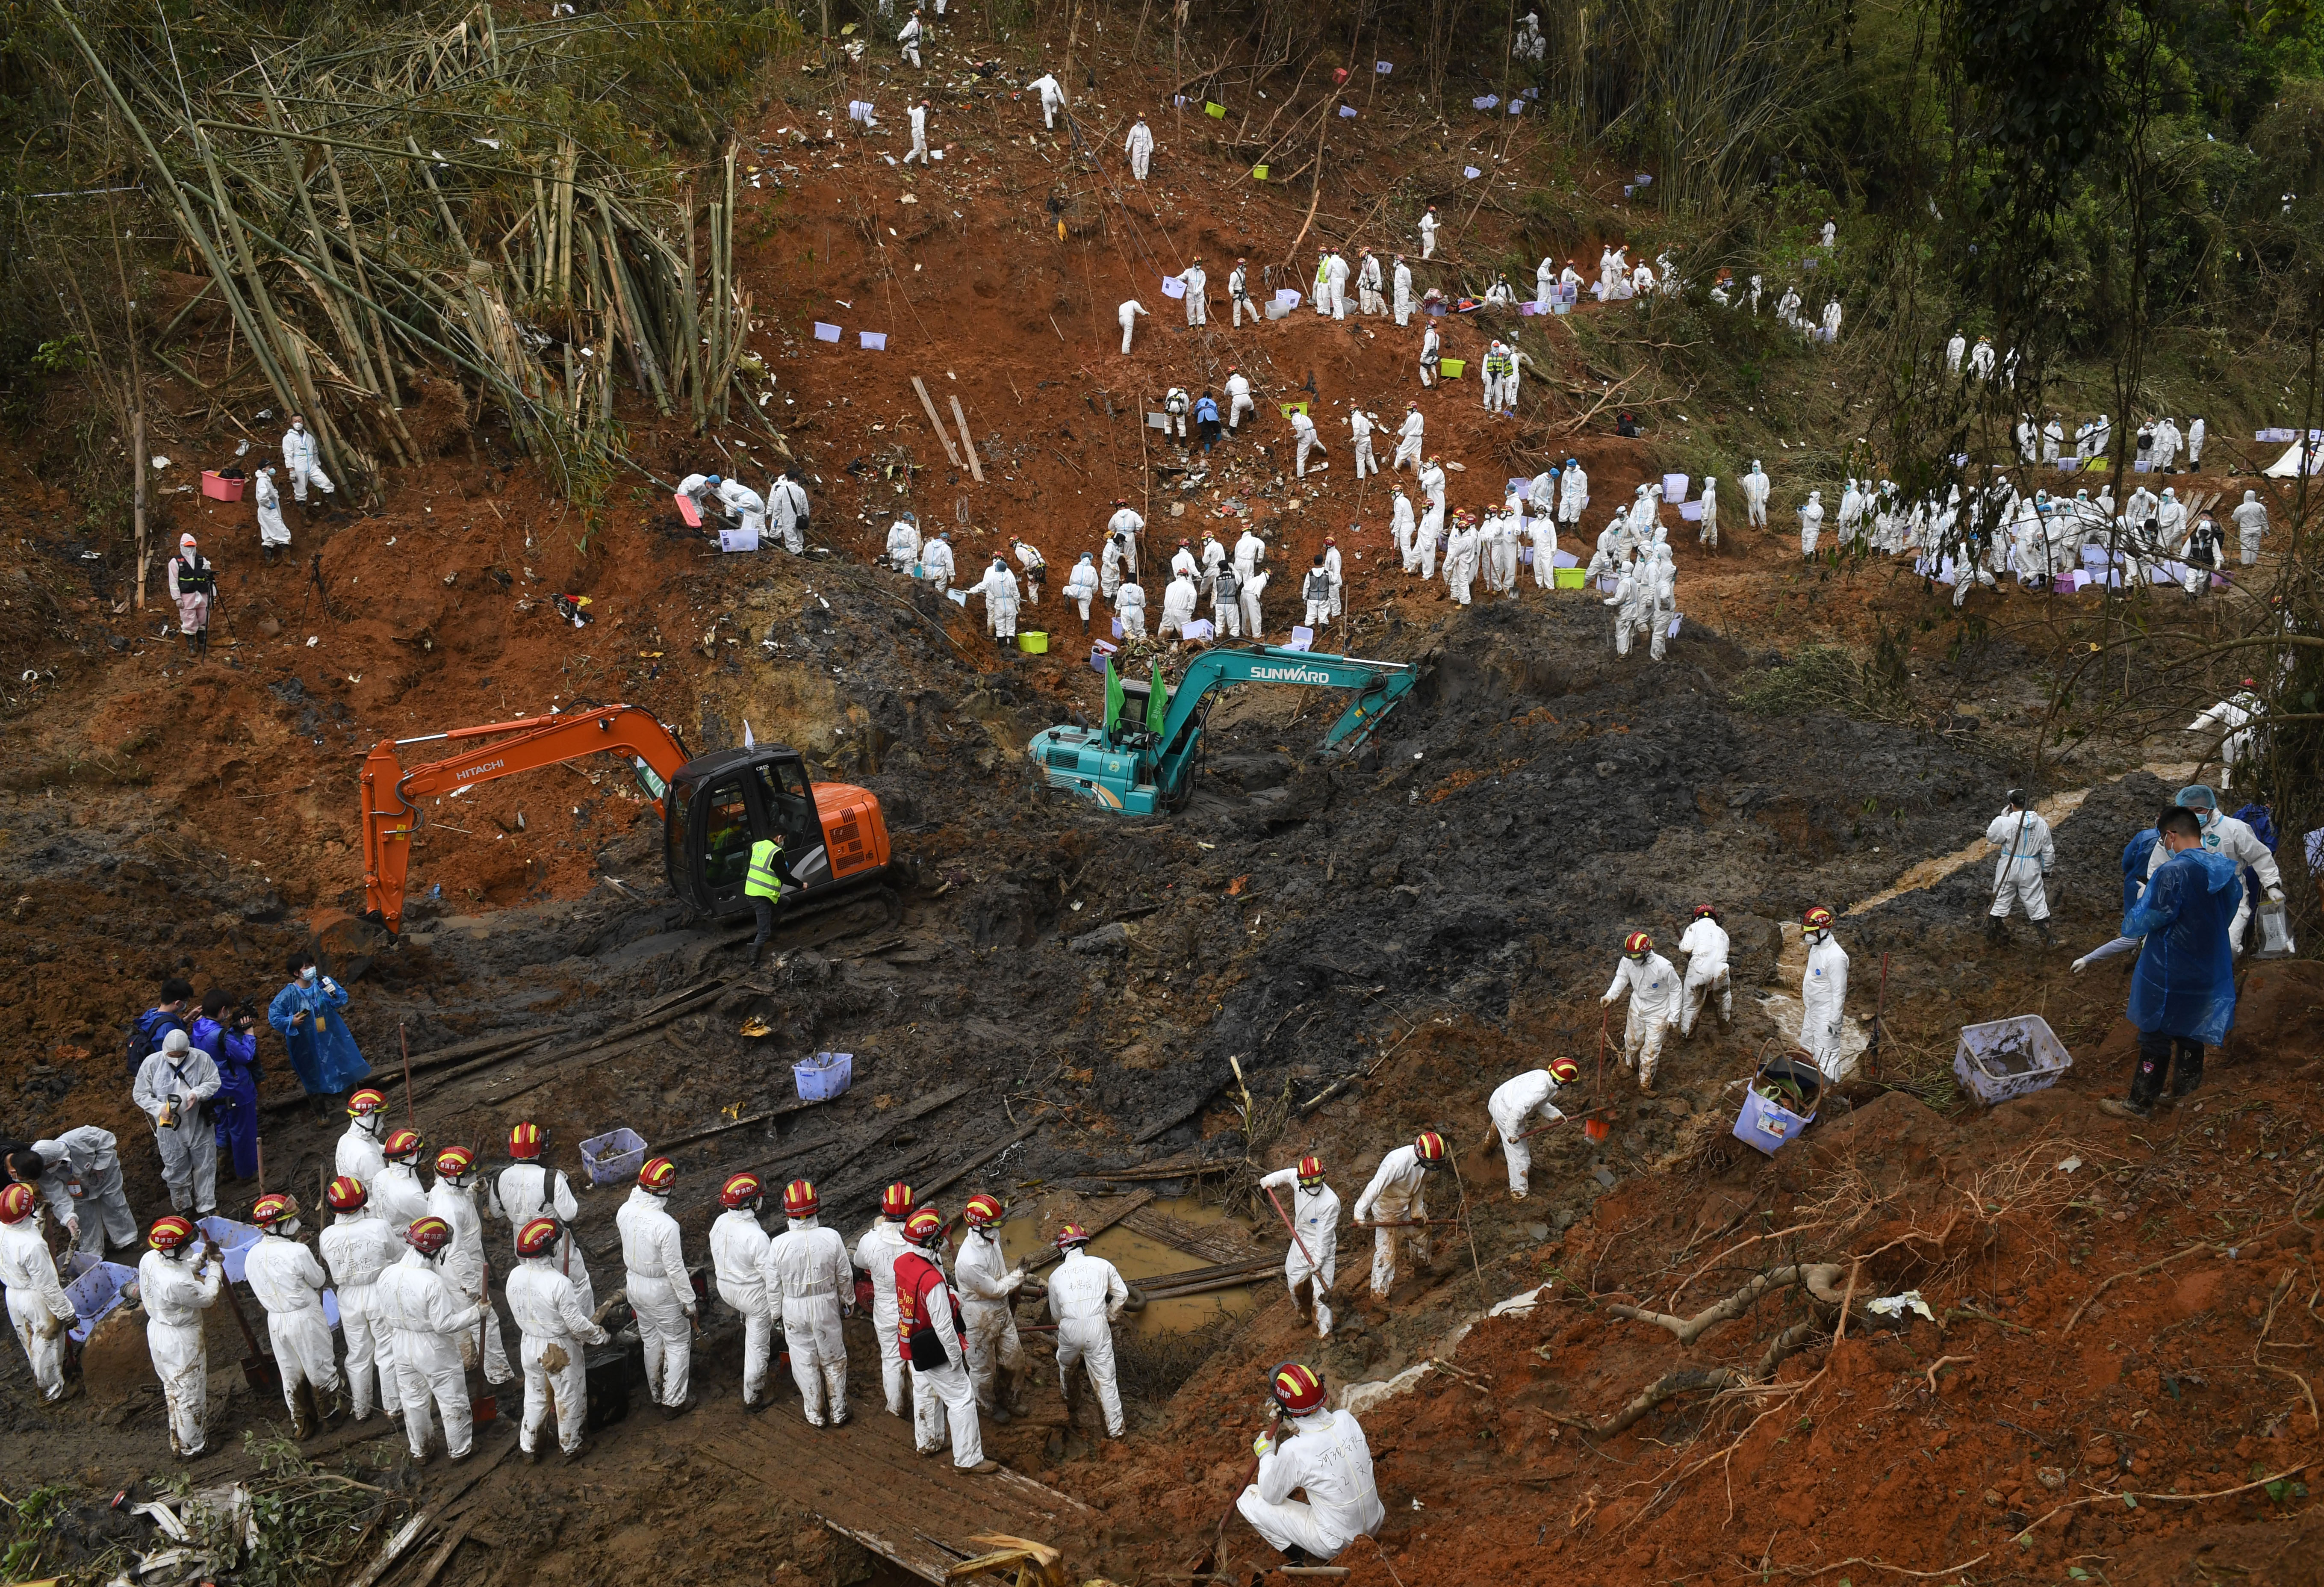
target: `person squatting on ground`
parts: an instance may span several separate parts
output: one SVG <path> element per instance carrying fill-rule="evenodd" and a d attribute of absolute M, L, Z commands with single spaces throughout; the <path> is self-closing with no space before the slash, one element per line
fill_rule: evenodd
<path fill-rule="evenodd" d="M 666 1208 L 678 1174 L 669 1158 L 657 1157 L 644 1163 L 628 1199 L 615 1214 L 625 1271 L 625 1294 L 639 1327 L 650 1393 L 669 1418 L 691 1409 L 690 1383 L 691 1341 L 698 1311 L 683 1256 L 678 1225 Z"/>
<path fill-rule="evenodd" d="M 869 1274 L 873 1287 L 872 1318 L 874 1336 L 880 1342 L 879 1354 L 887 1410 L 893 1416 L 910 1417 L 909 1388 L 906 1380 L 907 1360 L 892 1345 L 899 1319 L 895 1265 L 909 1248 L 903 1232 L 904 1223 L 911 1216 L 914 1196 L 909 1186 L 899 1181 L 888 1186 L 882 1196 L 881 1214 L 859 1240 L 852 1254 L 853 1265 Z"/>
<path fill-rule="evenodd" d="M 1083 1398 L 1074 1367 L 1083 1365 L 1097 1396 L 1107 1438 L 1119 1439 L 1124 1435 L 1124 1422 L 1117 1379 L 1111 1328 L 1128 1302 L 1128 1286 L 1111 1263 L 1087 1251 L 1090 1235 L 1078 1225 L 1066 1224 L 1056 1240 L 1064 1259 L 1047 1281 L 1049 1312 L 1057 1327 L 1056 1358 L 1069 1427 L 1077 1424 Z"/>
<path fill-rule="evenodd" d="M 174 1029 L 163 1038 L 161 1049 L 146 1057 L 133 1085 L 133 1099 L 152 1121 L 162 1175 L 173 1210 L 207 1217 L 216 1211 L 217 1140 L 206 1105 L 220 1088 L 221 1078 L 208 1054 L 192 1047 L 186 1031 Z"/>
<path fill-rule="evenodd" d="M 1536 1118 L 1554 1124 L 1565 1117 L 1554 1100 L 1562 1087 L 1578 1082 L 1580 1068 L 1572 1059 L 1559 1058 L 1546 1067 L 1521 1073 L 1496 1089 L 1489 1099 L 1488 1112 L 1499 1135 L 1507 1162 L 1511 1196 L 1521 1201 L 1528 1196 L 1531 1152 L 1526 1139 Z"/>
<path fill-rule="evenodd" d="M 2009 941 L 2006 921 L 2014 905 L 2022 901 L 2028 919 L 2037 927 L 2045 946 L 2054 943 L 2045 888 L 2054 859 L 2054 844 L 2047 820 L 2032 809 L 2027 797 L 2022 790 L 2011 789 L 2004 810 L 1989 824 L 1985 835 L 1987 844 L 2000 848 L 1994 878 L 1994 895 L 1987 919 L 1987 940 L 2002 946 Z"/>
<path fill-rule="evenodd" d="M 247 1281 L 265 1311 L 270 1342 L 280 1373 L 294 1439 L 304 1439 L 345 1411 L 346 1398 L 331 1328 L 322 1312 L 321 1295 L 332 1279 L 313 1251 L 296 1239 L 300 1230 L 300 1209 L 294 1196 L 272 1193 L 258 1199 L 250 1221 L 264 1233 L 244 1256 Z"/>
<path fill-rule="evenodd" d="M 154 1222 L 147 1238 L 151 1248 L 137 1265 L 140 1304 L 145 1315 L 149 1355 L 162 1390 L 173 1453 L 189 1461 L 207 1449 L 208 1366 L 203 1312 L 216 1304 L 223 1279 L 223 1261 L 185 1216 L 173 1213 Z"/>
<path fill-rule="evenodd" d="M 464 1461 L 473 1453 L 473 1423 L 461 1343 L 478 1326 L 478 1307 L 466 1300 L 438 1264 L 453 1245 L 453 1230 L 441 1217 L 423 1216 L 410 1224 L 405 1238 L 409 1250 L 374 1282 L 372 1299 L 374 1324 L 390 1330 L 408 1443 L 414 1463 L 425 1464 L 433 1426 L 430 1409 L 443 1420 L 447 1451 L 453 1462 Z"/>
<path fill-rule="evenodd" d="M 504 1295 L 520 1333 L 520 1355 L 524 1379 L 524 1400 L 518 1444 L 528 1462 L 538 1461 L 540 1432 L 553 1417 L 561 1454 L 568 1462 L 581 1454 L 587 1399 L 586 1346 L 607 1343 L 610 1335 L 592 1316 L 573 1283 L 558 1269 L 555 1253 L 561 1239 L 569 1238 L 558 1219 L 538 1216 L 521 1227 L 515 1239 L 519 1263 L 505 1283 Z"/>
<path fill-rule="evenodd" d="M 64 1338 L 78 1316 L 60 1281 L 54 1259 L 42 1229 L 40 1198 L 32 1186 L 14 1182 L 0 1192 L 0 1285 L 5 1285 L 11 1324 L 25 1353 L 43 1401 L 52 1404 L 67 1398 L 68 1388 L 63 1372 Z"/>
<path fill-rule="evenodd" d="M 326 1186 L 326 1200 L 335 1214 L 332 1223 L 319 1232 L 318 1243 L 336 1291 L 346 1352 L 345 1366 L 353 1419 L 359 1423 L 369 1420 L 375 1397 L 391 1418 L 401 1416 L 401 1399 L 390 1329 L 379 1315 L 374 1293 L 377 1280 L 401 1255 L 403 1243 L 370 1206 L 367 1190 L 361 1180 L 342 1173 Z"/>
<path fill-rule="evenodd" d="M 498 1315 L 489 1301 L 488 1262 L 484 1246 L 484 1217 L 498 1217 L 501 1211 L 486 1188 L 484 1206 L 479 1208 L 474 1154 L 466 1148 L 455 1146 L 439 1152 L 436 1164 L 437 1179 L 428 1194 L 429 1213 L 446 1221 L 455 1237 L 438 1269 L 479 1311 L 477 1332 L 463 1343 L 464 1362 L 481 1365 L 487 1382 L 500 1385 L 512 1380 L 516 1373 L 506 1353 Z"/>
<path fill-rule="evenodd" d="M 596 1303 L 583 1250 L 570 1232 L 580 1209 L 567 1174 L 540 1163 L 547 1134 L 531 1121 L 519 1121 L 509 1132 L 509 1152 L 514 1162 L 497 1176 L 493 1192 L 514 1235 L 538 1218 L 549 1215 L 559 1223 L 561 1232 L 554 1255 L 558 1273 L 572 1282 L 584 1312 L 595 1314 Z"/>
<path fill-rule="evenodd" d="M 2224 850 L 2210 848 L 2201 817 L 2181 803 L 2163 812 L 2157 823 L 2157 864 L 2136 904 L 2125 913 L 2120 936 L 2144 940 L 2133 973 L 2126 1013 L 2139 1033 L 2138 1056 L 2126 1098 L 2101 1100 L 2100 1109 L 2119 1117 L 2145 1120 L 2163 1096 L 2166 1079 L 2174 1102 L 2194 1092 L 2201 1083 L 2206 1047 L 2222 1042 L 2233 1023 L 2236 1004 L 2231 931 L 2245 905 L 2239 863 Z"/>
<path fill-rule="evenodd" d="M 1372 1226 L 1376 1236 L 1370 1281 L 1371 1294 L 1384 1300 L 1397 1279 L 1401 1256 L 1406 1253 L 1424 1269 L 1430 1264 L 1426 1199 L 1426 1181 L 1447 1159 L 1443 1136 L 1432 1130 L 1417 1136 L 1413 1143 L 1385 1153 L 1373 1177 L 1356 1203 L 1352 1219 L 1357 1226 Z"/>
<path fill-rule="evenodd" d="M 982 1455 L 974 1383 L 967 1368 L 964 1326 L 958 1305 L 938 1260 L 945 1241 L 945 1221 L 934 1206 L 912 1213 L 902 1232 L 910 1248 L 894 1263 L 898 1315 L 892 1347 L 912 1369 L 916 1447 L 923 1456 L 942 1452 L 946 1426 L 955 1469 L 986 1475 L 1001 1468 Z"/>
<path fill-rule="evenodd" d="M 853 1311 L 853 1273 L 844 1236 L 819 1224 L 819 1198 L 811 1182 L 798 1178 L 786 1186 L 782 1199 L 788 1227 L 770 1240 L 761 1263 L 769 1305 L 782 1325 L 793 1378 L 800 1392 L 807 1422 L 815 1426 L 844 1425 L 850 1415 L 846 1401 L 846 1353 L 842 1327 L 843 1315 Z"/>
<path fill-rule="evenodd" d="M 1293 1199 L 1287 1215 L 1296 1235 L 1286 1253 L 1286 1280 L 1301 1322 L 1314 1321 L 1319 1337 L 1329 1337 L 1333 1317 L 1325 1298 L 1335 1282 L 1339 1198 L 1326 1182 L 1319 1158 L 1303 1157 L 1295 1167 L 1275 1171 L 1260 1179 L 1261 1190 L 1290 1192 Z"/>
<path fill-rule="evenodd" d="M 1025 1379 L 1028 1363 L 1015 1324 L 1012 1298 L 1028 1277 L 1022 1264 L 1010 1266 L 1002 1250 L 1001 1225 L 1004 1211 L 1001 1202 L 988 1193 L 971 1195 L 963 1213 L 968 1231 L 954 1259 L 953 1281 L 966 1330 L 967 1362 L 976 1389 L 979 1411 L 1003 1425 L 1027 1409 Z"/>
<path fill-rule="evenodd" d="M 759 1220 L 764 1188 L 757 1176 L 745 1172 L 728 1177 L 718 1196 L 724 1210 L 711 1226 L 709 1241 L 715 1283 L 721 1299 L 744 1320 L 742 1395 L 745 1409 L 758 1412 L 767 1404 L 764 1388 L 771 1356 L 774 1312 L 764 1273 L 764 1259 L 770 1241 Z"/>
<path fill-rule="evenodd" d="M 1681 1039 L 1690 1039 L 1699 1015 L 1713 991 L 1718 994 L 1717 1017 L 1721 1027 L 1731 1026 L 1733 1016 L 1731 981 L 1729 965 L 1730 941 L 1714 905 L 1697 905 L 1691 922 L 1677 945 L 1680 952 L 1689 955 L 1682 990 L 1683 1005 L 1679 1021 Z"/>
<path fill-rule="evenodd" d="M 1377 1490 L 1368 1443 L 1359 1423 L 1349 1412 L 1328 1409 L 1321 1379 L 1306 1366 L 1287 1361 L 1274 1370 L 1269 1389 L 1283 1416 L 1253 1446 L 1259 1460 L 1253 1481 L 1236 1499 L 1237 1512 L 1292 1566 L 1329 1564 L 1358 1536 L 1376 1536 L 1387 1516 Z M 1289 1497 L 1301 1490 L 1307 1495 L 1304 1503 Z"/>
<path fill-rule="evenodd" d="M 34 1188 L 77 1252 L 93 1258 L 102 1257 L 108 1247 L 125 1248 L 137 1242 L 138 1227 L 124 1194 L 116 1136 L 97 1125 L 70 1128 L 54 1138 L 35 1140 L 29 1149 L 11 1155 L 5 1164 L 10 1180 Z"/>
<path fill-rule="evenodd" d="M 1624 939 L 1624 955 L 1606 992 L 1601 997 L 1601 1004 L 1609 1006 L 1627 992 L 1629 1001 L 1620 1056 L 1626 1067 L 1636 1069 L 1641 1092 L 1651 1093 L 1667 1029 L 1678 1018 L 1682 983 L 1673 964 L 1655 951 L 1652 937 L 1645 932 L 1632 932 Z"/>

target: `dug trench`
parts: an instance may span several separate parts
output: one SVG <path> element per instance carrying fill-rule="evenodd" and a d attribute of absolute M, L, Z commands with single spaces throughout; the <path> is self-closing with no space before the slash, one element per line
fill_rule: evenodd
<path fill-rule="evenodd" d="M 2311 1287 L 2291 1219 L 2314 1200 L 2313 1028 L 2301 990 L 2252 1000 L 2207 1112 L 2130 1135 L 2088 1106 L 2121 1082 L 2120 976 L 2067 977 L 2064 952 L 1985 947 L 1978 866 L 1847 921 L 1860 1021 L 1886 957 L 1886 1028 L 1874 1076 L 1840 1089 L 1805 1145 L 1768 1161 L 1727 1139 L 1740 1080 L 1781 1036 L 1773 982 L 1800 909 L 1877 895 L 1915 859 L 1960 848 L 1983 830 L 2002 774 L 1962 738 L 1834 718 L 1740 716 L 1726 697 L 1747 656 L 1700 634 L 1659 669 L 1614 660 L 1593 613 L 1493 604 L 1427 625 L 1388 616 L 1376 651 L 1423 663 L 1424 684 L 1359 760 L 1315 761 L 1315 701 L 1247 689 L 1220 709 L 1197 796 L 1174 818 L 1129 822 L 1055 801 L 1032 786 L 1020 745 L 1051 707 L 1036 690 L 958 668 L 945 690 L 908 683 L 872 604 L 822 617 L 849 660 L 849 741 L 815 748 L 881 794 L 916 877 L 792 929 L 752 973 L 739 933 L 685 922 L 655 882 L 657 824 L 636 818 L 585 857 L 597 884 L 580 895 L 466 916 L 422 901 L 392 941 L 326 899 L 295 914 L 263 876 L 211 861 L 197 830 L 154 817 L 134 794 L 14 797 L 6 817 L 21 898 L 0 938 L 32 1059 L 17 1076 L 23 1132 L 93 1120 L 120 1131 L 138 1204 L 161 1199 L 86 973 L 111 964 L 113 1005 L 160 965 L 255 984 L 267 960 L 311 939 L 354 989 L 350 1017 L 401 1114 L 495 1164 L 509 1123 L 536 1120 L 569 1170 L 579 1140 L 626 1126 L 678 1160 L 688 1250 L 700 1251 L 719 1180 L 739 1167 L 816 1182 L 829 1219 L 852 1235 L 896 1177 L 948 1209 L 975 1188 L 1099 1220 L 1130 1191 L 1226 1198 L 1261 1254 L 1282 1249 L 1251 1173 L 1315 1151 L 1349 1202 L 1382 1151 L 1433 1127 L 1454 1142 L 1460 1186 L 1431 1269 L 1370 1299 L 1358 1234 L 1344 1234 L 1334 1335 L 1301 1335 L 1277 1287 L 1189 1333 L 1125 1334 L 1126 1442 L 1069 1427 L 1039 1334 L 1031 1416 L 987 1432 L 990 1453 L 1092 1508 L 1056 1521 L 1074 1564 L 1122 1576 L 1185 1568 L 1228 1501 L 1266 1365 L 1298 1355 L 1336 1384 L 1408 1384 L 1366 1412 L 1392 1518 L 1358 1579 L 1471 1580 L 1491 1550 L 1663 1576 L 1762 1559 L 1809 1572 L 1853 1555 L 1934 1570 L 1991 1543 L 1996 1522 L 2048 1509 L 2029 1454 L 1983 1427 L 2006 1416 L 2082 1484 L 2098 1427 L 2129 1462 L 2116 1486 L 2202 1492 L 2314 1459 L 2314 1418 L 2287 1380 L 2227 1349 L 2265 1312 L 2279 1348 L 2310 1342 L 2310 1296 L 2275 1294 L 2279 1269 Z M 694 1417 L 616 1423 L 577 1468 L 498 1468 L 465 1503 L 520 1580 L 642 1575 L 682 1536 L 689 1576 L 750 1558 L 785 1580 L 894 1569 L 818 1522 L 840 1502 L 768 1474 L 773 1453 L 734 1405 L 735 1327 L 706 1335 Z M 1705 1304 L 1766 1263 L 1759 1233 L 1798 1261 L 1863 1259 L 1860 1296 L 1920 1287 L 1940 1318 L 1896 1330 L 1849 1312 L 1851 1338 L 1776 1365 L 1774 1389 L 1675 1396 L 1614 1438 L 1584 1432 L 1684 1356 L 1649 1324 L 1609 1320 L 1624 1296 L 1674 1312 Z M 1695 902 L 1717 901 L 1736 940 L 1736 1024 L 1673 1046 L 1651 1100 L 1601 1050 L 1598 997 L 1628 928 L 1673 939 Z M 69 1428 L 78 1469 L 99 1486 L 167 1475 L 157 1398 L 127 1313 L 89 1349 L 85 1398 L 47 1414 L 11 1358 L 6 1438 L 23 1454 Z M 1572 1055 L 1617 1114 L 1608 1140 L 1551 1135 L 1522 1204 L 1499 1184 L 1482 1101 L 1501 1078 Z M 1966 1108 L 1945 1078 L 1952 1028 L 1970 1017 L 2042 1010 L 2083 1061 L 2058 1091 L 1986 1114 Z M 2263 1485 L 2207 1508 L 2077 1510 L 2006 1552 L 2027 1565 L 2105 1547 L 2167 1576 L 2197 1523 L 2262 1522 L 2281 1502 Z M 2167 790 L 2137 773 L 2097 789 L 2059 827 L 2061 870 L 2096 878 Z M 275 1073 L 265 1090 L 268 1180 L 312 1195 L 336 1132 Z M 242 1351 L 225 1317 L 212 1319 L 213 1426 L 249 1430 L 281 1416 L 228 1365 Z M 2092 1283 L 2200 1237 L 2193 1259 L 2092 1305 L 2070 1355 L 2048 1342 Z M 792 1094 L 790 1063 L 819 1050 L 853 1053 L 853 1089 L 816 1106 Z M 602 1292 L 618 1283 L 611 1188 L 586 1193 L 579 1227 Z M 2102 941 L 2116 911 L 2108 881 L 2068 894 L 2064 939 Z M 425 1492 L 392 1440 L 337 1435 L 340 1454 Z M 853 1400 L 882 1423 L 868 1327 L 850 1324 Z M 831 1483 L 878 1481 L 841 1433 L 812 1446 Z M 1731 1333 L 1822 1320 L 1794 1295 L 1768 1299 Z M 1789 1395 L 1709 1472 L 1663 1465 L 1722 1451 L 1758 1395 Z M 1871 1503 L 1860 1450 L 1914 1433 Z M 1547 1284 L 1543 1305 L 1453 1337 L 1493 1301 Z M 1703 1520 L 1729 1479 L 1751 1503 L 1734 1529 Z M 1704 1359 L 1758 1360 L 1711 1333 Z M 398 1032 L 411 1040 L 415 1084 L 402 1090 Z"/>

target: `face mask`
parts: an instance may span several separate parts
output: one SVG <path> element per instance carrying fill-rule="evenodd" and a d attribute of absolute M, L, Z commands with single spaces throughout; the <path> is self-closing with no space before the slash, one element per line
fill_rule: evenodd
<path fill-rule="evenodd" d="M 302 969 L 300 973 L 300 979 L 303 982 L 312 983 L 318 976 L 318 967 L 309 965 Z"/>

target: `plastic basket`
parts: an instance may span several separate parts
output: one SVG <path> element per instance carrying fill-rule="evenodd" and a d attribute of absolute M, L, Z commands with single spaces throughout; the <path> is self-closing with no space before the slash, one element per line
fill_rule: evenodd
<path fill-rule="evenodd" d="M 97 1323 L 121 1306 L 124 1287 L 136 1278 L 135 1268 L 99 1260 L 64 1287 L 78 1320 L 69 1335 L 77 1342 L 85 1342 Z"/>
<path fill-rule="evenodd" d="M 1683 521 L 1700 522 L 1703 515 L 1704 504 L 1701 500 L 1682 503 L 1677 507 Z"/>
<path fill-rule="evenodd" d="M 796 1088 L 800 1100 L 810 1103 L 829 1100 L 846 1093 L 852 1083 L 852 1053 L 817 1053 L 810 1061 L 793 1065 Z"/>
<path fill-rule="evenodd" d="M 198 1228 L 219 1247 L 223 1258 L 226 1278 L 232 1282 L 244 1282 L 246 1253 L 263 1236 L 263 1231 L 252 1225 L 214 1215 L 198 1220 Z"/>
<path fill-rule="evenodd" d="M 1674 505 L 1683 503 L 1686 499 L 1692 478 L 1687 474 L 1666 473 L 1662 477 L 1665 500 Z"/>
<path fill-rule="evenodd" d="M 1439 373 L 1444 379 L 1460 378 L 1465 370 L 1465 360 L 1454 358 L 1441 358 L 1439 364 Z"/>
<path fill-rule="evenodd" d="M 1584 589 L 1587 584 L 1587 570 L 1578 567 L 1555 568 L 1554 574 L 1554 586 L 1558 589 Z"/>
<path fill-rule="evenodd" d="M 1035 631 L 1021 632 L 1017 636 L 1018 647 L 1021 652 L 1031 654 L 1046 654 L 1048 649 L 1047 635 L 1043 632 Z"/>
<path fill-rule="evenodd" d="M 1988 1106 L 2049 1087 L 2071 1067 L 2070 1055 L 2041 1016 L 2018 1016 L 1960 1028 L 1953 1069 L 1958 1080 Z"/>
<path fill-rule="evenodd" d="M 225 502 L 237 502 L 243 498 L 246 484 L 246 479 L 229 479 L 222 476 L 217 471 L 202 471 L 200 478 L 200 494 L 207 498 Z"/>
<path fill-rule="evenodd" d="M 609 1184 L 633 1177 L 643 1165 L 648 1145 L 641 1136 L 625 1127 L 618 1127 L 607 1134 L 580 1142 L 585 1167 L 593 1184 Z"/>
<path fill-rule="evenodd" d="M 1731 1133 L 1737 1139 L 1770 1156 L 1800 1135 L 1815 1116 L 1824 1078 L 1812 1062 L 1802 1057 L 1784 1056 L 1771 1059 L 1759 1069 L 1758 1078 L 1785 1078 L 1801 1087 L 1808 1102 L 1808 1112 L 1802 1115 L 1765 1099 L 1756 1089 L 1747 1088 L 1744 1103 Z"/>

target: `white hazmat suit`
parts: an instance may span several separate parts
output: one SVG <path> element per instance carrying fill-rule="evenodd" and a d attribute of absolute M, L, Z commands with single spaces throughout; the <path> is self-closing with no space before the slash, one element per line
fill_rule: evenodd
<path fill-rule="evenodd" d="M 1524 1137 L 1538 1120 L 1553 1123 L 1566 1117 L 1553 1101 L 1560 1088 L 1546 1067 L 1525 1072 L 1502 1084 L 1490 1094 L 1487 1109 L 1499 1134 L 1506 1158 L 1511 1195 L 1517 1200 L 1526 1199 L 1529 1192 L 1530 1148 Z"/>

